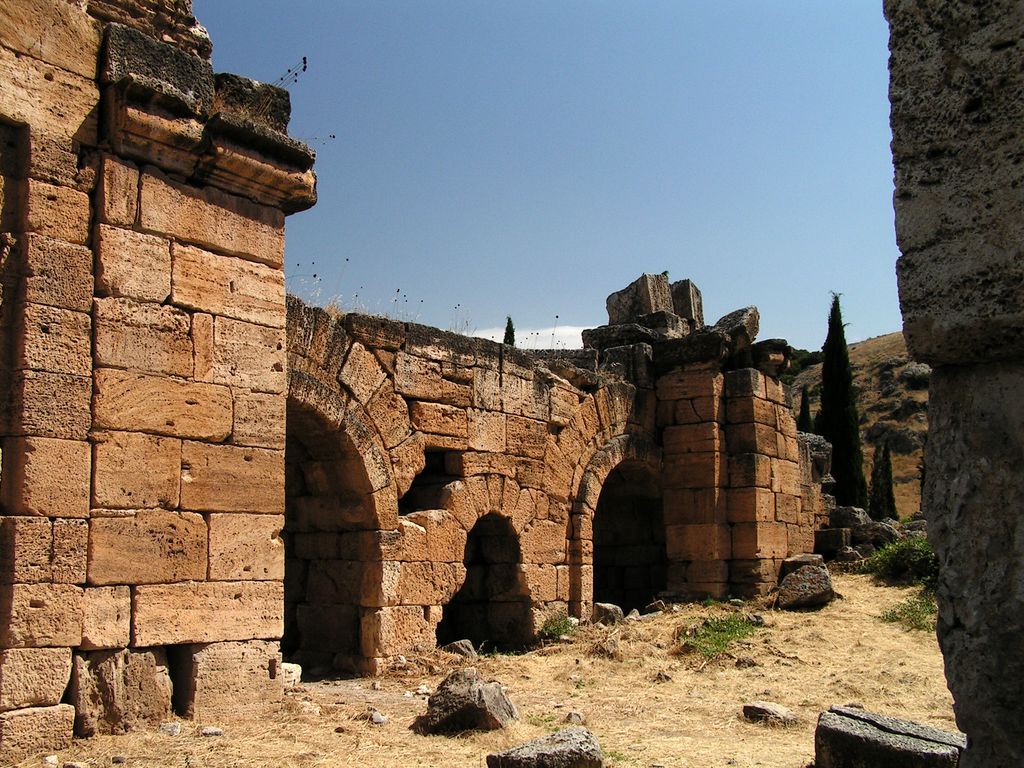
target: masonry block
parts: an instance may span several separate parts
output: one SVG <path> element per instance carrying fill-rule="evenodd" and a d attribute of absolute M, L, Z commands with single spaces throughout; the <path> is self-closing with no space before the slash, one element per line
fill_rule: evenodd
<path fill-rule="evenodd" d="M 776 494 L 776 520 L 794 525 L 800 525 L 801 505 L 801 500 L 800 496 L 786 493 Z"/>
<path fill-rule="evenodd" d="M 729 582 L 735 584 L 766 584 L 777 585 L 782 560 L 778 558 L 766 558 L 764 559 L 737 559 L 729 562 Z"/>
<path fill-rule="evenodd" d="M 18 309 L 17 329 L 14 336 L 13 364 L 16 369 L 30 370 L 86 376 L 91 374 L 91 323 L 88 314 L 43 305 L 23 304 Z"/>
<path fill-rule="evenodd" d="M 133 588 L 132 605 L 132 645 L 136 647 L 240 640 L 280 638 L 283 628 L 283 585 L 277 581 L 187 582 L 176 584 L 138 586 Z"/>
<path fill-rule="evenodd" d="M 67 749 L 71 744 L 75 714 L 75 708 L 68 704 L 58 704 L 53 706 L 26 708 L 0 713 L 0 760 L 10 765 L 30 754 L 42 752 L 51 752 Z"/>
<path fill-rule="evenodd" d="M 97 214 L 100 222 L 129 228 L 133 226 L 137 220 L 140 175 L 137 167 L 131 163 L 110 155 L 104 155 L 101 162 L 96 194 Z"/>
<path fill-rule="evenodd" d="M 53 542 L 51 560 L 51 577 L 54 583 L 75 584 L 84 584 L 86 580 L 87 560 L 86 556 L 88 540 L 88 524 L 86 520 L 57 518 L 53 522 Z"/>
<path fill-rule="evenodd" d="M 100 734 L 121 734 L 144 727 L 154 727 L 171 717 L 172 685 L 166 650 L 162 648 L 93 651 L 75 654 L 69 697 L 75 708 L 75 734 L 84 737 Z"/>
<path fill-rule="evenodd" d="M 227 387 L 199 382 L 184 381 L 157 375 L 111 369 L 97 369 L 94 374 L 95 397 L 94 404 L 94 427 L 98 429 L 145 432 L 169 436 L 222 441 L 232 433 L 232 405 L 231 392 Z"/>
<path fill-rule="evenodd" d="M 731 398 L 738 398 L 753 397 L 765 399 L 769 399 L 767 394 L 766 383 L 768 379 L 764 374 L 754 368 L 748 368 L 728 372 L 725 376 L 725 388 L 727 396 Z"/>
<path fill-rule="evenodd" d="M 410 409 L 410 417 L 413 428 L 422 432 L 459 438 L 468 438 L 468 421 L 466 411 L 456 407 L 437 403 L 423 402 L 411 402 Z"/>
<path fill-rule="evenodd" d="M 175 243 L 172 247 L 173 266 L 172 277 L 172 301 L 177 306 L 247 322 L 279 328 L 285 324 L 285 298 L 284 275 L 282 270 L 240 258 L 218 255 L 202 249 Z"/>
<path fill-rule="evenodd" d="M 285 448 L 286 397 L 282 395 L 233 390 L 233 426 L 231 440 L 234 445 L 280 449 Z"/>
<path fill-rule="evenodd" d="M 777 423 L 776 405 L 769 400 L 751 396 L 733 397 L 726 398 L 726 416 L 728 424 L 740 424 L 754 422 L 768 426 L 775 427 Z"/>
<path fill-rule="evenodd" d="M 567 528 L 564 523 L 551 520 L 535 520 L 521 533 L 520 544 L 522 562 L 534 564 L 563 564 L 566 560 L 566 542 Z"/>
<path fill-rule="evenodd" d="M 95 285 L 97 295 L 161 303 L 165 302 L 171 292 L 171 259 L 169 242 L 163 238 L 116 227 L 101 225 L 95 229 L 96 267 Z"/>
<path fill-rule="evenodd" d="M 201 344 L 200 340 L 195 340 L 195 363 L 196 375 L 206 381 L 263 392 L 279 394 L 285 392 L 286 382 L 285 366 L 286 358 L 284 330 L 222 317 L 214 317 L 212 332 L 212 344 Z M 204 359 L 204 350 L 209 357 Z"/>
<path fill-rule="evenodd" d="M 720 451 L 724 446 L 721 426 L 713 421 L 701 423 L 666 427 L 662 433 L 665 456 L 691 453 L 714 452 Z"/>
<path fill-rule="evenodd" d="M 187 509 L 216 512 L 239 512 L 284 514 L 284 451 L 221 445 L 185 441 L 182 450 L 182 471 L 181 506 Z"/>
<path fill-rule="evenodd" d="M 435 646 L 436 621 L 431 621 L 423 607 L 416 605 L 404 605 L 402 606 L 385 607 L 364 612 L 360 620 L 360 649 L 362 654 L 367 657 L 394 655 L 416 648 L 425 651 Z"/>
<path fill-rule="evenodd" d="M 721 524 L 704 524 L 700 525 L 674 525 L 666 526 L 666 551 L 670 561 L 701 561 L 728 560 L 731 555 L 731 546 L 729 526 Z"/>
<path fill-rule="evenodd" d="M 743 522 L 732 525 L 732 547 L 734 556 L 739 559 L 779 559 L 787 557 L 789 553 L 789 548 L 787 524 L 778 522 Z"/>
<path fill-rule="evenodd" d="M 772 522 L 776 520 L 776 495 L 767 488 L 733 488 L 726 491 L 727 499 L 728 519 L 729 523 L 754 522 Z"/>
<path fill-rule="evenodd" d="M 350 347 L 343 366 L 338 373 L 338 381 L 351 392 L 359 403 L 367 403 L 386 378 L 387 374 L 373 354 L 358 342 L 354 342 Z"/>
<path fill-rule="evenodd" d="M 38 234 L 19 236 L 24 274 L 22 278 L 20 300 L 28 303 L 46 305 L 79 312 L 90 312 L 93 290 L 93 255 L 88 247 L 74 245 Z"/>
<path fill-rule="evenodd" d="M 10 618 L 0 626 L 0 645 L 7 647 L 76 647 L 80 644 L 82 633 L 82 589 L 73 585 L 44 583 L 40 584 L 17 584 L 0 587 L 0 614 Z"/>
<path fill-rule="evenodd" d="M 0 651 L 0 712 L 29 707 L 53 706 L 60 703 L 71 674 L 71 648 L 14 648 Z"/>
<path fill-rule="evenodd" d="M 82 604 L 82 638 L 80 647 L 85 650 L 91 650 L 127 647 L 130 641 L 131 617 L 131 591 L 129 586 L 111 586 L 109 587 L 88 587 L 83 591 Z"/>
<path fill-rule="evenodd" d="M 224 514 L 214 513 L 208 516 L 209 534 L 209 579 L 216 581 L 247 580 L 284 580 L 284 545 L 280 535 L 285 521 L 283 516 L 271 515 Z"/>
<path fill-rule="evenodd" d="M 662 482 L 664 488 L 679 489 L 697 489 L 722 487 L 727 476 L 725 471 L 727 459 L 724 454 L 717 452 L 696 453 L 668 455 L 664 456 Z"/>
<path fill-rule="evenodd" d="M 140 198 L 140 223 L 143 231 L 165 235 L 215 251 L 280 268 L 283 264 L 284 244 L 284 216 L 282 212 L 221 191 L 211 187 L 201 189 L 173 182 L 156 170 L 148 170 L 142 174 Z"/>
<path fill-rule="evenodd" d="M 143 510 L 130 517 L 93 518 L 90 522 L 88 584 L 96 585 L 171 583 L 190 580 L 205 580 L 207 572 L 207 528 L 203 517 L 197 514 L 154 510 Z"/>
<path fill-rule="evenodd" d="M 0 485 L 0 496 L 7 515 L 36 515 L 50 517 L 85 518 L 89 513 L 89 491 L 91 468 L 91 450 L 88 442 L 38 437 L 6 438 L 3 443 L 3 481 Z"/>
<path fill-rule="evenodd" d="M 178 507 L 181 466 L 182 443 L 178 439 L 132 432 L 94 432 L 93 481 L 93 506 L 103 508 L 128 509 L 143 509 L 157 507 L 172 509 Z"/>
<path fill-rule="evenodd" d="M 175 698 L 188 717 L 201 722 L 215 721 L 228 717 L 266 715 L 279 707 L 284 695 L 284 684 L 281 669 L 281 656 L 278 642 L 256 641 L 191 645 L 186 651 L 189 655 L 184 690 L 175 692 Z"/>
<path fill-rule="evenodd" d="M 729 484 L 731 488 L 752 487 L 771 488 L 773 483 L 772 460 L 767 456 L 754 453 L 746 453 L 744 454 L 734 454 L 729 456 Z"/>
<path fill-rule="evenodd" d="M 757 423 L 743 423 L 726 426 L 726 436 L 728 448 L 731 454 L 757 453 L 771 457 L 780 456 L 778 440 L 780 436 L 774 427 Z"/>
<path fill-rule="evenodd" d="M 9 427 L 11 435 L 32 435 L 77 440 L 85 440 L 88 434 L 91 419 L 90 412 L 92 383 L 89 377 L 58 373 L 26 370 L 17 372 L 12 376 Z"/>
<path fill-rule="evenodd" d="M 712 488 L 696 489 L 685 489 L 665 488 L 662 493 L 662 508 L 665 525 L 686 525 L 720 523 L 726 521 L 725 489 Z"/>
<path fill-rule="evenodd" d="M 193 347 L 190 335 L 191 320 L 188 314 L 179 309 L 152 303 L 142 303 L 123 298 L 103 298 L 94 300 L 95 343 L 93 347 L 96 367 L 111 367 L 159 373 L 182 377 L 191 377 L 193 373 Z"/>
<path fill-rule="evenodd" d="M 725 379 L 722 374 L 706 370 L 687 371 L 682 369 L 677 369 L 658 378 L 656 385 L 656 392 L 659 400 L 684 400 L 696 398 L 719 398 L 723 395 Z"/>
<path fill-rule="evenodd" d="M 82 246 L 88 242 L 90 225 L 91 207 L 89 196 L 77 190 L 62 186 L 58 186 L 32 179 L 27 181 L 26 206 L 26 230 L 35 233 Z"/>
<path fill-rule="evenodd" d="M 52 523 L 48 518 L 28 517 L 0 517 L 0 582 L 7 584 L 51 582 L 52 532 Z"/>

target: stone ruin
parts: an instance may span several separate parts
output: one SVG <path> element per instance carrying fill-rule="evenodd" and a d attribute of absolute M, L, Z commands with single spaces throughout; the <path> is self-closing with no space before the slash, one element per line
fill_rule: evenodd
<path fill-rule="evenodd" d="M 0 3 L 0 230 L 2 234 L 3 460 L 0 482 L 0 761 L 66 744 L 72 734 L 117 733 L 176 714 L 198 719 L 270 711 L 282 700 L 282 658 L 298 661 L 310 672 L 375 674 L 397 657 L 463 638 L 500 647 L 529 644 L 547 616 L 561 612 L 587 620 L 594 599 L 639 607 L 656 598 L 762 594 L 775 586 L 782 558 L 813 549 L 814 529 L 827 515 L 807 447 L 800 444 L 780 373 L 789 353 L 784 341 L 756 342 L 758 312 L 750 307 L 706 328 L 696 286 L 649 274 L 608 299 L 609 325 L 588 331 L 583 351 L 534 353 L 386 318 L 328 312 L 284 295 L 284 216 L 315 204 L 313 153 L 287 136 L 288 93 L 211 69 L 209 42 L 184 3 L 36 1 Z"/>
<path fill-rule="evenodd" d="M 590 331 L 580 353 L 532 353 L 382 318 L 334 315 L 284 297 L 283 218 L 316 202 L 312 152 L 287 136 L 287 92 L 210 69 L 210 42 L 184 0 L 0 0 L 0 250 L 3 464 L 0 479 L 0 761 L 66 744 L 72 733 L 118 732 L 177 713 L 198 719 L 274 709 L 282 694 L 281 653 L 312 668 L 374 673 L 396 656 L 462 635 L 501 645 L 527 642 L 547 614 L 562 611 L 585 619 L 595 598 L 636 605 L 652 596 L 753 595 L 773 587 L 782 557 L 809 551 L 829 512 L 817 485 L 828 465 L 797 438 L 779 374 L 788 356 L 783 341 L 756 342 L 757 311 L 742 310 L 707 328 L 695 286 L 648 275 L 609 299 L 609 325 Z M 1024 15 L 1012 2 L 947 3 L 941 12 L 911 0 L 887 0 L 901 296 L 912 354 L 935 367 L 925 503 L 942 564 L 940 635 L 960 725 L 971 737 L 962 765 L 1019 764 L 1013 685 L 1019 680 L 1019 524 L 1022 361 L 1015 162 L 1019 100 L 1012 100 Z"/>

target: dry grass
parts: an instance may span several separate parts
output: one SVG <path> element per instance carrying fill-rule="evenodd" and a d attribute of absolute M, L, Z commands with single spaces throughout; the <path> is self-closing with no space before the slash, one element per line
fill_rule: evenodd
<path fill-rule="evenodd" d="M 771 766 L 801 768 L 813 759 L 813 730 L 819 712 L 836 703 L 861 702 L 866 708 L 952 730 L 951 700 L 945 686 L 941 658 L 933 634 L 906 631 L 877 617 L 915 590 L 878 586 L 862 575 L 837 575 L 836 588 L 845 596 L 818 613 L 790 613 L 761 608 L 767 625 L 710 662 L 698 654 L 678 653 L 678 637 L 708 617 L 736 610 L 727 606 L 684 606 L 680 613 L 660 615 L 613 629 L 583 627 L 570 644 L 547 646 L 519 656 L 502 655 L 482 658 L 475 663 L 486 675 L 502 680 L 520 711 L 520 722 L 502 731 L 456 737 L 418 736 L 409 729 L 412 719 L 425 710 L 425 696 L 414 693 L 421 684 L 433 689 L 457 660 L 439 652 L 380 679 L 377 691 L 369 680 L 328 681 L 304 685 L 289 694 L 284 712 L 272 718 L 217 722 L 226 731 L 222 737 L 201 738 L 196 723 L 184 722 L 181 736 L 172 737 L 153 731 L 78 741 L 59 758 L 95 766 L 110 765 L 112 755 L 123 755 L 132 767 L 381 766 L 484 766 L 486 755 L 559 728 L 569 710 L 579 710 L 601 742 L 610 766 Z M 801 721 L 787 728 L 750 724 L 740 717 L 742 704 L 753 699 L 770 699 L 793 709 Z M 618 637 L 618 659 L 590 653 L 614 631 Z M 376 727 L 360 717 L 372 705 L 388 716 L 388 724 Z M 738 655 L 753 659 L 757 666 L 737 667 Z M 21 766 L 40 766 L 38 755 Z"/>

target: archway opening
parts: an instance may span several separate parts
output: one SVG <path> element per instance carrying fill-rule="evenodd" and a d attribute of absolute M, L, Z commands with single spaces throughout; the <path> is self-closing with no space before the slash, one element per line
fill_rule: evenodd
<path fill-rule="evenodd" d="M 641 610 L 666 588 L 667 560 L 660 485 L 657 473 L 646 463 L 626 459 L 608 475 L 602 488 L 593 522 L 594 576 L 593 594 L 595 602 L 615 603 L 628 612 L 635 608 Z"/>
<path fill-rule="evenodd" d="M 442 618 L 436 630 L 437 644 L 441 645 L 467 638 L 478 648 L 511 650 L 522 647 L 532 640 L 532 618 L 529 591 L 521 565 L 522 559 L 518 537 L 510 521 L 499 514 L 491 513 L 479 519 L 468 534 L 464 559 L 466 570 L 465 582 L 444 608 Z"/>
<path fill-rule="evenodd" d="M 286 448 L 286 511 L 283 535 L 285 546 L 285 626 L 281 646 L 284 659 L 300 663 L 311 676 L 322 676 L 341 671 L 356 671 L 360 657 L 360 606 L 366 555 L 366 530 L 374 528 L 374 516 L 370 496 L 371 488 L 360 454 L 347 435 L 306 406 L 289 400 L 287 409 Z"/>

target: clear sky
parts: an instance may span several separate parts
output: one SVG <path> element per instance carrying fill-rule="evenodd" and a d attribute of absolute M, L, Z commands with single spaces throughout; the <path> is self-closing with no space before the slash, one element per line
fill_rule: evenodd
<path fill-rule="evenodd" d="M 317 150 L 319 205 L 288 220 L 286 266 L 288 291 L 322 302 L 500 339 L 507 314 L 515 321 L 519 346 L 548 346 L 569 328 L 606 324 L 605 297 L 645 272 L 669 272 L 671 279 L 691 278 L 702 289 L 707 322 L 750 303 L 761 309 L 761 338 L 785 337 L 795 346 L 819 350 L 824 340 L 831 291 L 841 292 L 849 342 L 899 330 L 887 91 L 887 30 L 879 0 L 296 0 L 194 0 L 194 13 L 212 34 L 214 68 L 274 83 L 305 56 L 309 67 L 291 84 L 292 134 Z"/>

